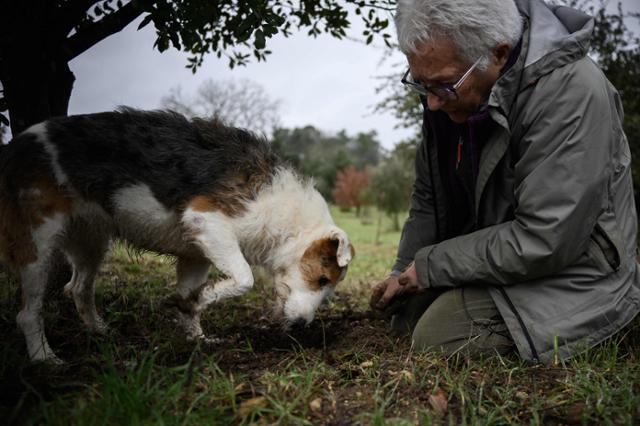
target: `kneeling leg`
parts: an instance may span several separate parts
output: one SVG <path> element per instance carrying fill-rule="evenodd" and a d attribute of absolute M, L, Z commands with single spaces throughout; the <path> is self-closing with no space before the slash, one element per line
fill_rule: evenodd
<path fill-rule="evenodd" d="M 434 302 L 428 307 L 417 323 L 412 335 L 414 348 L 418 350 L 429 350 L 442 352 L 448 356 L 459 352 L 469 355 L 473 355 L 494 353 L 505 354 L 514 349 L 514 343 L 502 318 L 488 291 L 484 288 L 464 287 L 446 291 L 438 296 Z"/>

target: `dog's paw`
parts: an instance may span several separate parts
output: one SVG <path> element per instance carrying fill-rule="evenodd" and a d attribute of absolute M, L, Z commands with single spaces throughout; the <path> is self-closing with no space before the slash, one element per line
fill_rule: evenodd
<path fill-rule="evenodd" d="M 219 338 L 206 336 L 205 334 L 200 334 L 198 335 L 187 335 L 187 341 L 201 344 L 210 345 L 214 345 L 223 342 L 223 339 Z"/>
<path fill-rule="evenodd" d="M 49 365 L 56 366 L 61 366 L 65 365 L 65 363 L 62 359 L 55 355 L 53 355 L 45 360 L 44 362 Z"/>
<path fill-rule="evenodd" d="M 58 366 L 62 366 L 66 365 L 64 361 L 53 353 L 49 353 L 44 357 L 35 357 L 31 359 L 32 363 L 45 366 L 49 366 L 53 367 Z"/>
<path fill-rule="evenodd" d="M 200 343 L 208 345 L 217 345 L 223 342 L 223 339 L 215 337 L 210 337 L 203 335 L 198 340 Z"/>

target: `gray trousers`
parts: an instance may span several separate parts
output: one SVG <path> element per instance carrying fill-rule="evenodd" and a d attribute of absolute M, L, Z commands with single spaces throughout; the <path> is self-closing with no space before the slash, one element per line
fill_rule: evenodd
<path fill-rule="evenodd" d="M 480 287 L 463 287 L 445 291 L 431 290 L 414 295 L 396 311 L 391 320 L 391 328 L 398 333 L 405 334 L 412 333 L 414 351 L 437 351 L 449 355 L 460 352 L 469 355 L 496 353 L 504 355 L 515 348 L 513 340 L 487 289 Z"/>

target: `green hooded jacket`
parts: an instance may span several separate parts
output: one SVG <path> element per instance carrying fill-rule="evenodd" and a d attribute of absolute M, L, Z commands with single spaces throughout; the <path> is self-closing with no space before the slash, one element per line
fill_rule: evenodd
<path fill-rule="evenodd" d="M 545 364 L 568 357 L 595 345 L 618 331 L 633 319 L 640 310 L 640 274 L 636 256 L 637 221 L 632 188 L 630 150 L 622 128 L 623 112 L 618 93 L 587 54 L 594 23 L 592 18 L 574 9 L 547 5 L 542 0 L 515 0 L 525 23 L 520 53 L 514 65 L 499 78 L 492 89 L 488 102 L 490 116 L 497 126 L 485 142 L 480 156 L 474 201 L 476 231 L 463 235 L 451 235 L 446 223 L 450 215 L 438 160 L 438 146 L 430 139 L 429 111 L 425 111 L 424 140 L 418 149 L 415 180 L 409 217 L 404 226 L 394 270 L 401 270 L 414 259 L 421 287 L 442 289 L 479 285 L 486 286 L 506 323 L 522 358 Z"/>

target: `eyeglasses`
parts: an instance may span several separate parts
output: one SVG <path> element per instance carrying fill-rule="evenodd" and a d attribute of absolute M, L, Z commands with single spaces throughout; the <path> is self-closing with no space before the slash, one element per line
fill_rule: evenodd
<path fill-rule="evenodd" d="M 457 90 L 478 65 L 484 57 L 480 57 L 474 63 L 454 85 L 444 84 L 425 85 L 414 80 L 410 74 L 410 70 L 408 68 L 401 80 L 404 85 L 410 89 L 426 97 L 430 93 L 434 95 L 443 101 L 454 101 L 458 99 L 458 95 Z"/>

